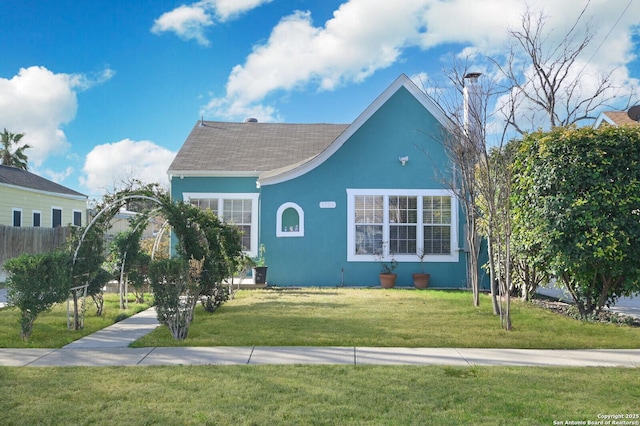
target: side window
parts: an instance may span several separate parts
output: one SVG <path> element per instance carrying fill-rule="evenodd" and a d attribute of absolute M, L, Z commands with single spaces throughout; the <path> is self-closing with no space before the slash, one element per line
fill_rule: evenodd
<path fill-rule="evenodd" d="M 194 206 L 204 210 L 209 210 L 219 218 L 223 222 L 236 225 L 242 232 L 242 243 L 243 249 L 248 256 L 253 257 L 258 256 L 258 219 L 259 193 L 183 193 L 182 196 L 184 201 L 189 203 Z"/>
<path fill-rule="evenodd" d="M 52 208 L 52 226 L 53 228 L 62 226 L 62 209 L 60 208 Z"/>
<path fill-rule="evenodd" d="M 287 202 L 280 206 L 277 211 L 276 236 L 279 237 L 300 237 L 304 236 L 304 212 L 300 206 L 295 203 Z"/>
<path fill-rule="evenodd" d="M 35 227 L 40 227 L 41 225 L 41 212 L 39 211 L 33 211 L 32 220 L 32 226 Z"/>
<path fill-rule="evenodd" d="M 13 209 L 12 212 L 12 223 L 14 227 L 21 227 L 22 225 L 22 210 L 20 209 Z"/>
<path fill-rule="evenodd" d="M 82 212 L 78 210 L 74 210 L 73 213 L 73 225 L 78 227 L 82 226 Z"/>

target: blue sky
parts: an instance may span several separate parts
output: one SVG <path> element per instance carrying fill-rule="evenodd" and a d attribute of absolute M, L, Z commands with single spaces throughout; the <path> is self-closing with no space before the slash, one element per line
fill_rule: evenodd
<path fill-rule="evenodd" d="M 441 68 L 451 66 L 451 55 L 501 55 L 507 43 L 506 29 L 517 25 L 526 3 L 520 0 L 251 0 L 204 0 L 195 2 L 160 0 L 115 1 L 111 0 L 1 0 L 0 5 L 0 128 L 27 134 L 22 140 L 34 147 L 27 151 L 32 171 L 95 198 L 131 177 L 167 184 L 166 169 L 198 118 L 233 122 L 256 116 L 260 121 L 350 123 L 402 72 L 415 79 L 440 79 Z M 584 75 L 616 70 L 612 78 L 623 87 L 639 86 L 640 0 L 538 0 L 529 4 L 548 15 L 549 43 L 587 7 L 583 23 L 590 19 L 596 35 L 584 60 Z"/>

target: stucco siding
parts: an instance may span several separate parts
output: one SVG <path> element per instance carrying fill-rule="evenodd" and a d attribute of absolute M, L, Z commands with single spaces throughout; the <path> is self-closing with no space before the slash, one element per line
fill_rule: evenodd
<path fill-rule="evenodd" d="M 439 124 L 406 89 L 401 88 L 347 140 L 336 153 L 319 166 L 303 175 L 291 180 L 262 187 L 262 212 L 261 242 L 266 244 L 269 269 L 268 281 L 275 285 L 378 286 L 380 268 L 373 255 L 369 262 L 348 262 L 347 257 L 347 188 L 406 189 L 446 189 L 445 176 L 449 174 L 447 157 L 441 143 L 442 131 Z M 304 210 L 305 225 L 303 237 L 284 238 L 276 236 L 276 213 L 279 206 L 287 202 L 294 202 Z M 457 262 L 425 264 L 426 272 L 432 274 L 431 285 L 435 287 L 464 287 L 466 280 L 465 258 L 462 254 Z M 420 263 L 416 262 L 401 262 L 395 272 L 399 274 L 397 285 L 412 285 L 411 273 L 420 272 Z M 399 156 L 409 156 L 409 161 L 403 166 L 399 160 Z M 458 232 L 458 247 L 462 247 L 462 232 Z M 462 231 L 461 220 L 455 225 Z"/>
<path fill-rule="evenodd" d="M 259 191 L 256 186 L 257 177 L 187 177 L 181 178 L 178 176 L 173 176 L 171 180 L 171 195 L 174 200 L 182 200 L 182 193 L 258 193 Z"/>

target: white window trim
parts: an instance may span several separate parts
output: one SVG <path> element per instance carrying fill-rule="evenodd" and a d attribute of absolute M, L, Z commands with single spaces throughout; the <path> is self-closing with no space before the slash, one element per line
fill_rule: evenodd
<path fill-rule="evenodd" d="M 77 209 L 73 209 L 72 214 L 72 225 L 81 227 L 83 219 L 82 210 Z M 75 213 L 80 213 L 80 225 L 75 225 Z"/>
<path fill-rule="evenodd" d="M 21 208 L 12 208 L 12 212 L 11 219 L 12 226 L 17 227 L 22 227 L 23 225 L 24 220 L 23 215 L 23 209 Z M 15 216 L 15 212 L 20 212 L 20 223 L 17 225 L 16 226 L 14 220 Z"/>
<path fill-rule="evenodd" d="M 244 252 L 249 256 L 254 257 L 258 256 L 258 207 L 259 193 L 211 193 L 197 192 L 190 193 L 186 192 L 182 194 L 183 202 L 188 202 L 193 198 L 213 198 L 218 199 L 218 212 L 223 212 L 223 200 L 240 199 L 252 199 L 251 224 L 251 234 L 250 238 L 252 250 Z M 220 219 L 224 221 L 224 217 L 221 214 Z"/>
<path fill-rule="evenodd" d="M 276 230 L 276 237 L 304 237 L 304 212 L 302 208 L 297 204 L 292 202 L 286 202 L 279 207 L 277 211 Z M 298 213 L 299 223 L 299 231 L 288 231 L 286 232 L 282 231 L 282 216 L 285 210 L 289 208 L 293 208 Z"/>
<path fill-rule="evenodd" d="M 62 207 L 52 206 L 51 209 L 51 228 L 55 227 L 54 226 L 54 210 L 60 210 L 60 227 L 63 227 L 64 225 L 64 211 Z"/>
<path fill-rule="evenodd" d="M 347 188 L 347 262 L 378 262 L 382 260 L 371 254 L 356 254 L 355 249 L 355 204 L 355 196 L 384 196 L 384 212 L 383 241 L 389 241 L 388 196 L 415 196 L 419 198 L 425 196 L 451 196 L 451 253 L 447 255 L 427 255 L 423 258 L 425 263 L 448 262 L 459 262 L 458 237 L 458 201 L 453 191 L 442 189 L 358 189 Z M 423 234 L 422 211 L 422 201 L 420 200 L 418 206 L 417 247 L 419 253 L 422 248 Z M 397 254 L 392 257 L 399 262 L 420 262 L 419 254 Z M 390 253 L 384 253 L 382 261 L 391 259 Z"/>
<path fill-rule="evenodd" d="M 43 214 L 42 216 L 42 211 L 38 210 L 32 210 L 32 218 L 31 216 L 32 222 L 32 227 L 36 227 L 34 221 L 34 216 L 35 214 L 39 214 L 40 219 L 40 223 L 38 226 L 38 227 L 42 227 L 42 220 Z"/>

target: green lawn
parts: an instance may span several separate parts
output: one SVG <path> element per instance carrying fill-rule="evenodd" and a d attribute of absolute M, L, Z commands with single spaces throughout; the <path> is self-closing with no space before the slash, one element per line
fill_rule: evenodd
<path fill-rule="evenodd" d="M 126 425 L 298 425 L 303 424 L 326 425 L 552 425 L 554 421 L 598 421 L 598 414 L 639 414 L 638 369 L 586 368 L 548 368 L 396 366 L 186 366 L 182 367 L 59 368 L 20 368 L 0 367 L 0 405 L 2 409 L 2 425 L 40 424 L 47 425 L 75 424 Z"/>
<path fill-rule="evenodd" d="M 175 341 L 164 326 L 134 343 L 135 347 L 150 346 L 357 346 L 531 348 L 565 349 L 570 348 L 640 348 L 640 329 L 610 324 L 587 323 L 564 317 L 538 307 L 516 301 L 512 302 L 513 331 L 508 332 L 501 330 L 499 318 L 492 314 L 489 295 L 482 295 L 480 308 L 472 306 L 472 296 L 469 292 L 428 290 L 332 289 L 311 288 L 298 290 L 255 290 L 239 292 L 234 300 L 228 302 L 213 314 L 206 313 L 199 307 L 190 329 L 189 336 L 185 341 Z"/>
<path fill-rule="evenodd" d="M 253 366 L 98 367 L 0 367 L 0 406 L 3 425 L 37 424 L 178 425 L 356 424 L 361 425 L 551 425 L 555 422 L 599 421 L 598 414 L 639 414 L 638 369 L 600 368 L 382 366 L 329 365 Z M 640 348 L 640 329 L 575 321 L 530 305 L 514 302 L 513 311 L 514 331 L 501 331 L 498 318 L 492 315 L 489 298 L 483 295 L 480 308 L 473 307 L 468 292 L 391 290 L 307 289 L 282 291 L 243 291 L 212 315 L 199 309 L 185 345 L 268 345 L 423 346 L 567 348 Z M 55 341 L 65 334 L 66 310 L 57 308 L 36 321 L 32 345 Z M 0 314 L 0 338 L 3 344 L 6 334 L 18 335 L 17 316 L 5 308 Z M 176 345 L 164 327 L 144 338 L 138 345 Z M 117 315 L 115 304 L 109 306 L 106 317 Z M 86 319 L 88 327 L 97 327 L 90 312 Z M 59 337 L 46 339 L 47 332 Z"/>
<path fill-rule="evenodd" d="M 140 304 L 135 303 L 132 295 L 129 299 L 128 310 L 120 310 L 118 296 L 114 294 L 106 294 L 103 315 L 99 317 L 95 315 L 96 309 L 91 299 L 87 297 L 87 302 L 85 316 L 84 329 L 77 331 L 67 330 L 67 303 L 56 304 L 52 309 L 39 315 L 34 324 L 32 335 L 28 341 L 22 340 L 20 336 L 20 311 L 16 308 L 6 308 L 0 309 L 0 348 L 58 348 L 87 335 L 113 324 L 118 315 L 124 314 L 129 316 L 148 308 L 150 303 Z M 145 300 L 152 300 L 148 295 Z"/>

